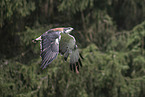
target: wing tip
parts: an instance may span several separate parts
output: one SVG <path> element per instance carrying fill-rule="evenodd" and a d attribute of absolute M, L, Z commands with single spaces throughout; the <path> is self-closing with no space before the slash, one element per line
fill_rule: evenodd
<path fill-rule="evenodd" d="M 85 59 L 84 58 L 81 53 L 79 55 L 81 59 Z"/>
<path fill-rule="evenodd" d="M 78 62 L 72 63 L 70 63 L 70 70 L 73 71 L 78 74 L 80 69 L 81 66 L 82 68 L 82 63 L 80 59 L 78 59 Z"/>
<path fill-rule="evenodd" d="M 64 60 L 67 61 L 67 57 L 64 57 Z"/>
<path fill-rule="evenodd" d="M 81 67 L 82 67 L 82 63 L 79 57 L 78 62 Z"/>

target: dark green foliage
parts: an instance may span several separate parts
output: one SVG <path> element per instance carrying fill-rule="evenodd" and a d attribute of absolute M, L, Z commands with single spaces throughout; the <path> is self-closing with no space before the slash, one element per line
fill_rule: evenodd
<path fill-rule="evenodd" d="M 142 22 L 144 20 L 145 14 L 144 15 L 145 11 L 145 5 L 144 7 L 145 1 L 143 0 L 111 0 L 112 2 L 109 9 L 107 10 L 111 10 L 109 12 L 112 17 L 113 17 L 117 24 L 119 30 L 120 29 L 130 29 L 137 24 Z"/>
<path fill-rule="evenodd" d="M 145 15 L 144 0 L 38 0 L 1 0 L 0 3 L 0 51 L 0 97 L 70 97 L 145 97 L 145 28 L 145 24 L 144 17 Z M 70 26 L 75 29 L 72 33 L 75 37 L 83 57 L 82 63 L 82 67 L 79 67 L 80 72 L 81 73 L 77 74 L 70 70 L 69 57 L 67 61 L 66 63 L 62 55 L 58 55 L 57 60 L 55 60 L 45 69 L 43 70 L 39 67 L 41 66 L 40 49 L 39 43 L 33 44 L 32 40 L 36 38 L 49 29 L 56 27 L 60 27 L 62 26 Z"/>
<path fill-rule="evenodd" d="M 49 96 L 56 96 L 77 97 L 75 96 L 94 97 L 98 96 L 101 97 L 120 97 L 124 96 L 129 97 L 143 97 L 144 93 L 145 85 L 145 76 L 144 70 L 145 72 L 144 48 L 136 43 L 132 48 L 128 49 L 125 45 L 131 45 L 136 39 L 140 42 L 142 38 L 145 34 L 144 26 L 145 21 L 142 24 L 137 26 L 131 31 L 129 36 L 126 41 L 128 41 L 124 44 L 124 51 L 114 51 L 110 50 L 105 53 L 99 51 L 99 50 L 93 43 L 86 48 L 81 50 L 84 57 L 83 66 L 80 70 L 79 74 L 72 73 L 69 69 L 69 63 L 63 61 L 63 57 L 59 55 L 57 59 L 47 68 L 43 70 L 40 67 L 41 59 L 35 57 L 30 61 L 25 64 L 20 62 L 16 59 L 8 60 L 1 60 L 1 90 L 2 88 L 1 95 L 4 96 L 8 95 L 15 96 L 44 96 L 42 95 Z M 139 38 L 131 38 L 135 36 Z M 125 36 L 121 35 L 120 38 Z M 117 43 L 120 40 L 116 40 Z M 39 46 L 35 47 L 39 49 Z M 137 50 L 141 48 L 143 50 Z M 112 41 L 114 41 L 114 37 L 113 39 Z"/>

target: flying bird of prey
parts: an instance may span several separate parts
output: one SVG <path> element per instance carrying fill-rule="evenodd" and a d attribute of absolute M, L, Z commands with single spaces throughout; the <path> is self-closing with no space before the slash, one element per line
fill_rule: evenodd
<path fill-rule="evenodd" d="M 40 40 L 41 52 L 42 63 L 41 68 L 43 68 L 43 69 L 47 67 L 49 63 L 50 64 L 57 56 L 59 52 L 62 55 L 64 55 L 64 59 L 66 62 L 69 55 L 70 57 L 70 66 L 71 72 L 73 69 L 73 71 L 78 73 L 80 65 L 82 68 L 82 64 L 80 59 L 84 59 L 83 58 L 79 52 L 78 47 L 77 47 L 75 38 L 72 35 L 68 34 L 74 29 L 70 27 L 66 28 L 57 28 L 51 29 L 42 34 L 42 35 L 34 40 L 32 41 L 35 42 L 39 40 Z"/>

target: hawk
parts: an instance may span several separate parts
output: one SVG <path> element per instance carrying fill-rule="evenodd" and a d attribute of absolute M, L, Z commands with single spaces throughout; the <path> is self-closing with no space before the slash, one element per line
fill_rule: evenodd
<path fill-rule="evenodd" d="M 73 29 L 72 27 L 69 27 L 65 28 L 57 28 L 51 29 L 42 34 L 42 35 L 34 40 L 32 41 L 35 42 L 39 40 L 40 40 L 41 52 L 42 63 L 41 68 L 43 68 L 43 69 L 47 67 L 49 63 L 50 64 L 55 58 L 56 60 L 57 55 L 60 53 L 62 55 L 64 55 L 64 60 L 67 61 L 67 59 L 70 55 L 70 67 L 71 71 L 73 70 L 75 72 L 79 73 L 79 69 L 81 65 L 82 68 L 82 64 L 81 59 L 83 59 L 82 55 L 79 52 L 78 47 L 77 47 L 75 38 L 71 35 L 69 34 Z"/>

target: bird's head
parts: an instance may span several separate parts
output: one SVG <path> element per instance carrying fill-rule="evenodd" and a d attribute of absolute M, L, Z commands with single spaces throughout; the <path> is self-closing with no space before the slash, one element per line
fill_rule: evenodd
<path fill-rule="evenodd" d="M 73 29 L 72 27 L 67 27 L 69 28 L 65 28 L 63 29 L 63 33 L 67 33 L 66 34 L 70 33 Z"/>

